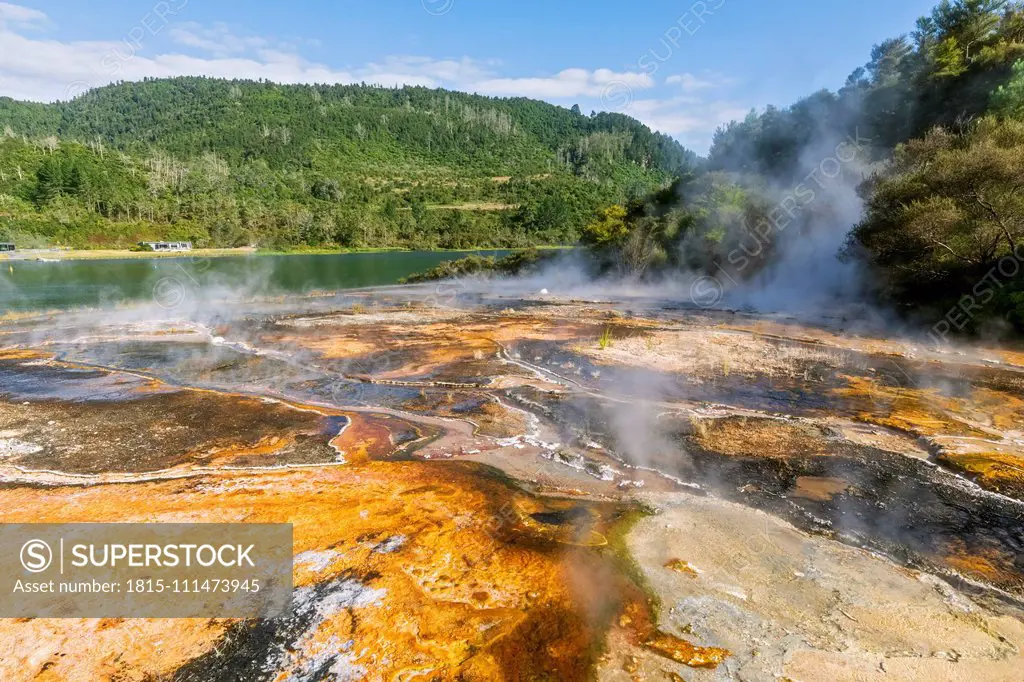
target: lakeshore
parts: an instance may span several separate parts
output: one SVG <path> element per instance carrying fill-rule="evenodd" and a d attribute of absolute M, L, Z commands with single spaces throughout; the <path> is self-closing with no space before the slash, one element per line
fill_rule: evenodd
<path fill-rule="evenodd" d="M 137 251 L 129 249 L 23 249 L 11 252 L 0 252 L 0 261 L 45 261 L 152 259 L 183 258 L 197 259 L 248 256 L 280 256 L 365 254 L 384 253 L 427 253 L 458 254 L 518 250 L 507 247 L 478 247 L 462 249 L 412 249 L 397 247 L 337 248 L 310 248 L 291 250 L 262 249 L 255 247 L 235 247 L 231 248 L 198 248 L 186 251 Z M 570 245 L 540 245 L 528 247 L 543 250 L 568 250 L 576 247 Z"/>

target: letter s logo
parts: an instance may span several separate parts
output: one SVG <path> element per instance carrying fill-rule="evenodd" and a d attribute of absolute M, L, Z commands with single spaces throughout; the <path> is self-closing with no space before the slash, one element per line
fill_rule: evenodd
<path fill-rule="evenodd" d="M 36 539 L 26 542 L 23 546 L 20 553 L 20 559 L 23 566 L 26 570 L 32 573 L 38 573 L 46 570 L 50 565 L 52 561 L 52 551 L 48 544 L 41 540 Z"/>

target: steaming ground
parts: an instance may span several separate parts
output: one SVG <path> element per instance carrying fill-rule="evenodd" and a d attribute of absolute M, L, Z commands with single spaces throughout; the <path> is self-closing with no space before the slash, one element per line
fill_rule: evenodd
<path fill-rule="evenodd" d="M 1024 354 L 992 348 L 937 349 L 886 335 L 883 321 L 856 322 L 856 315 L 767 313 L 729 309 L 728 297 L 709 310 L 689 302 L 687 282 L 612 288 L 587 283 L 566 268 L 562 279 L 378 289 L 328 296 L 231 301 L 221 296 L 168 310 L 158 307 L 8 320 L 0 329 L 0 515 L 3 521 L 112 520 L 290 521 L 295 524 L 298 611 L 288 621 L 260 624 L 213 621 L 6 621 L 0 625 L 0 669 L 5 679 L 323 679 L 644 679 L 727 680 L 1014 679 L 1024 660 Z"/>

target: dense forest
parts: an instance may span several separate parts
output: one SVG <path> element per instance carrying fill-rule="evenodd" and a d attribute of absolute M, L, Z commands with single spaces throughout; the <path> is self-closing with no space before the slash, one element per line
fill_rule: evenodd
<path fill-rule="evenodd" d="M 1024 187 L 1024 3 L 1001 0 L 944 0 L 908 34 L 881 42 L 838 92 L 819 91 L 785 108 L 770 107 L 717 130 L 705 167 L 644 198 L 602 209 L 582 237 L 603 260 L 604 268 L 635 275 L 672 269 L 704 272 L 730 282 L 757 279 L 770 286 L 773 270 L 810 270 L 813 258 L 862 267 L 860 282 L 874 285 L 870 294 L 939 322 L 938 332 L 973 330 L 1008 324 L 1024 331 Z M 823 277 L 807 280 L 810 287 L 824 286 Z M 820 248 L 800 250 L 808 242 Z"/>
<path fill-rule="evenodd" d="M 0 236 L 28 246 L 55 244 L 77 247 L 126 247 L 144 239 L 189 240 L 201 246 L 257 245 L 270 248 L 411 246 L 451 248 L 573 243 L 596 209 L 645 195 L 696 164 L 696 156 L 671 139 L 622 114 L 591 114 L 522 98 L 499 99 L 419 87 L 387 88 L 362 85 L 292 85 L 189 77 L 118 84 L 96 89 L 67 102 L 40 105 L 0 98 Z"/>

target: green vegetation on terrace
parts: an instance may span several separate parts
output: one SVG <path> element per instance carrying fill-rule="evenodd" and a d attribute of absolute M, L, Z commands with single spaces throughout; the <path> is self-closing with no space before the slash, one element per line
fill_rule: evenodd
<path fill-rule="evenodd" d="M 532 248 L 514 252 L 502 258 L 491 256 L 470 255 L 460 259 L 443 262 L 427 271 L 409 276 L 400 280 L 401 283 L 418 283 L 470 276 L 478 276 L 485 277 L 506 275 L 511 276 L 526 274 L 540 269 L 542 265 L 557 256 L 558 250 L 542 250 Z"/>

